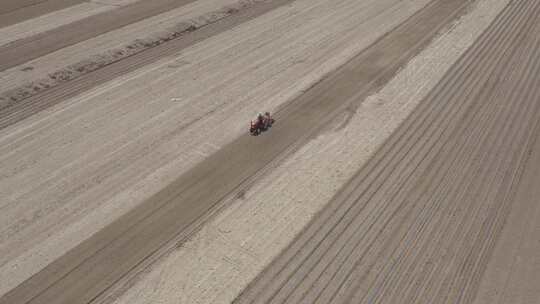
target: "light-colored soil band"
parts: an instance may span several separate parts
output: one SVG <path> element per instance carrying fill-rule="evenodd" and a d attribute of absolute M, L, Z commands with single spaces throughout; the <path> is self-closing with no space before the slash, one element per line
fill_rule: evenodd
<path fill-rule="evenodd" d="M 7 1 L 3 1 L 1 10 L 0 11 L 0 28 L 4 27 L 40 16 L 54 11 L 59 10 L 85 2 L 85 0 L 32 0 L 28 1 L 12 0 Z"/>

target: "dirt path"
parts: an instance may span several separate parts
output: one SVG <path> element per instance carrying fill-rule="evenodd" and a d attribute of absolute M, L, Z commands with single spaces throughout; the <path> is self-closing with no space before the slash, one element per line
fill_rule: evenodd
<path fill-rule="evenodd" d="M 452 2 L 436 1 L 432 5 L 402 25 L 398 30 L 387 36 L 334 75 L 330 77 L 288 106 L 281 109 L 277 117 L 280 122 L 269 136 L 265 137 L 255 147 L 253 138 L 244 136 L 223 148 L 147 201 L 72 250 L 2 298 L 0 302 L 13 303 L 24 302 L 45 303 L 53 300 L 57 303 L 83 303 L 95 298 L 106 288 L 144 260 L 149 258 L 156 249 L 179 234 L 189 232 L 188 228 L 226 194 L 236 190 L 240 184 L 293 145 L 302 144 L 301 138 L 308 136 L 332 117 L 329 112 L 341 109 L 351 97 L 357 97 L 361 87 L 361 94 L 367 94 L 383 84 L 405 63 L 424 47 L 444 25 L 457 15 L 467 2 Z M 304 107 L 308 102 L 310 107 Z"/>
<path fill-rule="evenodd" d="M 538 136 L 540 80 L 539 75 L 539 3 L 535 1 L 521 1 L 510 4 L 478 42 L 446 76 L 413 114 L 349 184 L 276 261 L 237 299 L 237 303 L 460 303 L 471 303 L 483 279 L 484 270 L 512 206 L 516 204 L 514 197 L 535 140 Z M 536 303 L 539 294 L 532 292 L 524 303 Z"/>

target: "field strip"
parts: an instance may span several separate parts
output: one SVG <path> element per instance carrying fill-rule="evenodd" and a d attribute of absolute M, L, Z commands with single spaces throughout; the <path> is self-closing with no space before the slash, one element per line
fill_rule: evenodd
<path fill-rule="evenodd" d="M 19 39 L 7 45 L 0 46 L 0 71 L 3 71 L 58 50 L 92 38 L 113 30 L 123 27 L 144 19 L 190 3 L 197 0 L 160 0 L 146 1 L 126 0 L 133 3 L 119 7 L 115 5 L 108 5 L 100 4 L 101 6 L 109 9 L 98 14 L 93 14 L 81 19 L 76 20 L 71 22 L 25 38 Z M 30 20 L 21 23 L 33 22 Z M 33 47 L 39 44 L 39 48 Z"/>
<path fill-rule="evenodd" d="M 39 5 L 48 2 L 48 0 L 6 0 L 3 5 L 0 9 L 0 14 L 6 14 L 10 13 L 27 8 Z"/>
<path fill-rule="evenodd" d="M 404 69 L 398 75 L 380 94 L 369 99 L 342 129 L 337 122 L 336 130 L 320 136 L 297 153 L 281 167 L 265 177 L 230 208 L 228 208 L 186 244 L 173 252 L 122 297 L 117 303 L 143 303 L 151 299 L 169 304 L 177 300 L 188 302 L 198 299 L 204 303 L 214 301 L 229 303 L 240 290 L 239 286 L 245 286 L 291 239 L 330 198 L 335 191 L 349 178 L 407 115 L 430 89 L 488 25 L 507 2 L 499 2 L 495 7 L 492 2 L 483 1 L 481 6 L 462 19 L 452 30 L 443 35 Z M 349 141 L 350 134 L 365 134 L 362 141 Z M 418 90 L 405 90 L 411 83 L 415 83 Z M 439 63 L 439 55 L 444 58 L 443 63 Z M 462 35 L 472 30 L 473 35 Z"/>
<path fill-rule="evenodd" d="M 173 56 L 182 50 L 205 39 L 230 29 L 259 15 L 287 4 L 291 0 L 278 0 L 267 2 L 260 0 L 241 1 L 237 0 L 200 0 L 163 14 L 85 41 L 39 58 L 24 65 L 0 73 L 1 86 L 0 101 L 2 127 L 24 118 L 55 103 L 59 91 L 64 99 L 83 92 L 103 83 L 157 61 L 162 57 Z M 90 81 L 81 77 L 92 73 Z M 57 88 L 61 84 L 64 88 Z M 65 84 L 74 81 L 80 82 Z M 295 9 L 293 5 L 289 10 Z"/>
<path fill-rule="evenodd" d="M 2 275 L 2 289 L 7 290 L 30 277 L 56 259 L 173 181 L 203 159 L 197 150 L 201 142 L 210 142 L 219 148 L 245 133 L 245 124 L 259 108 L 276 109 L 300 94 L 424 6 L 427 1 L 408 3 L 391 0 L 362 3 L 352 0 L 334 2 L 320 1 L 295 1 L 293 5 L 281 7 L 186 49 L 182 52 L 107 83 L 79 96 L 67 100 L 1 131 L 2 137 L 2 194 L 9 199 L 3 202 L 1 243 Z M 321 32 L 320 23 L 323 19 L 332 26 Z M 187 100 L 183 103 L 171 102 L 172 97 Z M 66 92 L 60 92 L 56 98 L 61 99 Z M 282 140 L 292 140 L 290 134 Z M 30 222 L 28 216 L 36 215 Z"/>
<path fill-rule="evenodd" d="M 421 105 L 344 190 L 333 199 L 331 205 L 324 209 L 283 254 L 237 299 L 237 303 L 295 303 L 301 301 L 308 303 L 418 303 L 456 303 L 474 297 L 479 278 L 506 216 L 512 195 L 525 165 L 527 152 L 535 133 L 539 108 L 536 102 L 539 94 L 538 85 L 538 31 L 540 27 L 535 18 L 540 6 L 533 1 L 512 5 L 501 2 L 498 9 L 491 7 L 494 18 L 506 5 L 504 11 L 459 62 L 429 94 Z"/>
<path fill-rule="evenodd" d="M 47 14 L 80 4 L 86 0 L 30 0 L 30 2 L 18 0 L 5 0 L 0 10 L 0 28 L 2 28 L 26 21 L 27 20 L 34 19 Z"/>
<path fill-rule="evenodd" d="M 11 97 L 26 98 L 31 94 L 40 93 L 45 87 L 50 88 L 67 79 L 73 79 L 96 68 L 132 55 L 152 46 L 155 42 L 186 29 L 191 25 L 200 27 L 229 15 L 225 10 L 234 8 L 240 9 L 239 0 L 199 0 L 146 19 L 134 23 L 129 26 L 120 28 L 56 51 L 25 63 L 0 72 L 0 96 L 5 99 L 10 99 Z"/>
<path fill-rule="evenodd" d="M 122 1 L 109 1 L 110 3 L 103 1 L 99 2 L 91 1 L 73 6 L 38 17 L 34 19 L 27 20 L 7 27 L 0 28 L 0 47 L 5 47 L 12 42 L 30 37 L 71 23 L 85 18 L 111 10 L 116 9 L 122 6 L 139 1 L 140 0 L 124 0 Z"/>

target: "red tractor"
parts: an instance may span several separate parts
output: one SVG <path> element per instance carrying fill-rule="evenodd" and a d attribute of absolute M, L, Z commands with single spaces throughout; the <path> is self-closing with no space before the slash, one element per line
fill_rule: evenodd
<path fill-rule="evenodd" d="M 257 120 L 251 121 L 250 128 L 250 134 L 256 136 L 272 127 L 272 126 L 275 121 L 271 116 L 269 112 L 266 112 L 264 115 L 260 113 L 258 115 L 256 119 Z"/>

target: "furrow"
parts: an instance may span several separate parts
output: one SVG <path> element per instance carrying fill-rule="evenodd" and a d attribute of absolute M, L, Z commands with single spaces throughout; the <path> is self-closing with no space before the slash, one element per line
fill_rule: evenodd
<path fill-rule="evenodd" d="M 449 204 L 444 211 L 443 211 L 435 217 L 435 215 L 432 216 L 439 219 L 436 223 L 433 220 L 431 224 L 435 227 L 447 227 L 447 223 L 442 224 L 439 220 L 444 220 L 447 222 L 451 218 L 445 218 L 441 217 L 441 214 L 455 214 L 455 210 L 458 205 L 456 204 Z M 431 235 L 425 237 L 425 239 L 433 241 L 434 239 L 438 242 L 442 241 L 441 237 L 448 234 L 443 232 L 442 228 L 437 230 L 433 230 Z M 421 249 L 417 250 L 418 254 L 416 255 L 428 256 L 423 259 L 430 261 L 435 260 L 430 253 L 427 241 L 423 246 L 425 246 Z M 389 282 L 385 281 L 386 286 L 393 286 L 388 288 L 394 289 L 394 291 L 398 290 L 402 290 L 406 289 L 393 280 Z M 439 201 L 443 198 L 447 197 L 455 201 L 460 201 L 461 199 L 454 196 L 448 196 L 449 194 L 441 192 L 443 194 L 439 194 L 436 201 L 437 205 L 441 205 Z M 482 143 L 478 141 L 469 142 L 464 145 L 469 146 L 469 151 L 472 145 L 472 147 L 480 146 L 481 147 L 486 145 L 486 143 Z M 404 274 L 400 279 L 400 280 L 408 282 L 412 281 L 409 276 Z M 467 184 L 463 179 L 461 181 L 462 185 L 458 185 L 458 188 L 464 189 L 467 188 Z M 420 263 L 415 260 L 412 265 L 408 266 L 409 270 L 405 273 L 410 273 L 411 269 L 415 269 L 415 263 Z M 432 246 L 433 250 L 439 249 L 441 245 Z M 399 267 L 395 272 L 401 273 L 403 268 Z M 464 153 L 470 157 L 471 152 L 459 152 L 460 154 Z M 406 248 L 400 248 L 400 251 L 407 252 Z M 403 258 L 403 252 L 399 258 L 400 263 Z M 473 180 L 478 177 L 477 171 L 474 176 Z M 459 180 L 461 179 L 454 177 L 450 179 Z M 484 160 L 487 150 L 482 157 Z M 432 262 L 425 262 L 431 266 Z M 490 136 L 496 136 L 496 132 Z M 399 299 L 394 299 L 395 302 Z M 410 247 L 409 251 L 413 249 Z M 497 120 L 493 121 L 497 123 Z M 451 185 L 447 185 L 447 189 L 448 187 Z M 407 246 L 404 243 L 403 246 Z M 410 242 L 406 242 L 407 244 Z M 432 235 L 437 234 L 439 235 Z"/>
<path fill-rule="evenodd" d="M 452 189 L 462 189 L 468 187 L 465 185 L 450 185 L 442 183 L 445 180 L 451 179 L 460 180 L 457 176 L 458 174 L 465 175 L 458 170 L 471 170 L 470 163 L 472 152 L 464 150 L 476 150 L 476 145 L 469 145 L 473 142 L 479 142 L 482 134 L 475 134 L 478 132 L 472 132 L 468 136 L 464 145 L 454 144 L 446 144 L 444 150 L 440 153 L 437 161 L 438 165 L 430 169 L 429 173 L 434 174 L 440 173 L 439 177 L 426 176 L 425 180 L 431 181 L 433 179 L 438 178 L 436 189 L 432 192 L 425 190 L 422 187 L 416 186 L 412 197 L 408 200 L 415 201 L 420 198 L 424 198 L 423 209 L 419 212 L 419 218 L 423 218 L 425 223 L 427 218 L 437 218 L 433 213 L 423 214 L 429 211 L 429 207 L 440 216 L 439 207 L 441 204 L 441 197 L 446 197 Z M 423 224 L 413 222 L 411 227 L 406 231 L 416 231 L 409 236 L 409 238 L 414 238 L 413 243 L 409 239 L 401 243 L 403 247 L 399 248 L 401 253 L 398 261 L 404 260 L 404 256 L 407 252 L 406 247 L 409 247 L 409 251 L 413 248 L 420 236 L 425 237 L 419 233 L 425 228 Z M 494 119 L 493 114 L 486 115 L 481 119 L 474 117 L 468 120 L 467 124 L 463 123 L 460 127 L 461 131 L 459 133 L 458 138 L 463 136 L 463 132 L 467 130 L 472 122 L 493 124 L 496 120 Z M 385 282 L 382 287 L 378 287 L 378 289 L 382 288 L 388 285 L 396 286 L 396 282 Z M 469 155 L 464 159 L 459 159 L 457 155 Z M 433 206 L 427 206 L 427 203 L 434 199 Z M 425 195 L 429 193 L 433 193 L 426 201 Z M 413 225 L 420 225 L 420 227 L 415 230 Z M 452 172 L 448 173 L 449 168 L 453 168 Z M 374 287 L 369 289 L 373 292 Z M 426 239 L 433 239 L 431 236 Z M 443 164 L 445 168 L 440 168 Z M 391 272 L 400 272 L 396 270 Z M 397 253 L 398 246 L 395 250 Z M 448 148 L 452 148 L 449 152 Z M 441 161 L 444 157 L 445 161 Z M 433 224 L 432 220 L 429 224 Z M 395 265 L 389 263 L 393 267 Z M 400 263 L 396 262 L 397 266 Z M 387 272 L 391 271 L 387 269 Z M 459 149 L 456 151 L 452 150 Z"/>
<path fill-rule="evenodd" d="M 530 126 L 535 124 L 537 117 L 538 105 L 535 99 L 530 98 L 531 93 L 536 93 L 532 88 L 538 88 L 539 83 L 539 79 L 534 77 L 540 73 L 539 65 L 527 65 L 523 68 L 534 66 L 537 68 L 531 72 L 531 80 L 525 88 L 517 87 L 510 88 L 514 91 L 525 92 L 530 96 L 525 96 L 521 99 L 529 102 L 529 106 L 526 110 L 524 117 L 521 124 L 516 132 L 515 140 L 516 142 L 505 145 L 513 152 L 507 153 L 511 156 L 503 163 L 506 164 L 504 178 L 507 183 L 501 183 L 502 186 L 492 193 L 494 197 L 488 201 L 493 201 L 493 205 L 488 208 L 487 207 L 483 217 L 476 223 L 481 226 L 474 229 L 470 229 L 469 234 L 472 234 L 470 242 L 463 242 L 463 245 L 473 244 L 466 250 L 461 250 L 468 254 L 460 259 L 462 264 L 459 268 L 459 276 L 455 275 L 449 289 L 448 302 L 454 303 L 463 296 L 462 290 L 467 286 L 466 283 L 473 273 L 475 262 L 482 258 L 481 250 L 485 242 L 489 242 L 494 236 L 488 237 L 486 231 L 490 231 L 489 227 L 493 226 L 497 222 L 499 211 L 504 207 L 506 199 L 500 198 L 502 196 L 509 196 L 512 192 L 512 190 L 516 176 L 519 176 L 523 166 L 523 156 L 529 145 L 532 130 L 536 130 Z M 539 54 L 533 54 L 532 58 L 537 59 Z M 540 45 L 538 43 L 534 49 L 538 50 Z M 517 100 L 513 98 L 508 100 Z"/>
<path fill-rule="evenodd" d="M 334 281 L 333 279 L 332 282 Z M 345 266 L 345 268 L 346 268 L 346 267 Z"/>
<path fill-rule="evenodd" d="M 440 246 L 436 246 L 434 247 L 438 247 Z M 459 200 L 460 199 L 456 200 L 459 201 Z"/>

